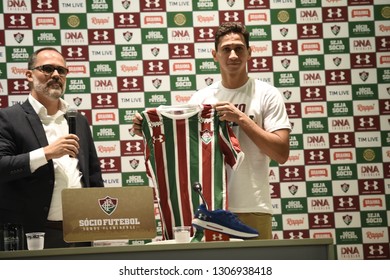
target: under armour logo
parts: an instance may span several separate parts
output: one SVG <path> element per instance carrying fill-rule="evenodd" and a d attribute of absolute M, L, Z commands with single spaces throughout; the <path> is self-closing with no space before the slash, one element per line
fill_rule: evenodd
<path fill-rule="evenodd" d="M 108 35 L 108 31 L 104 31 L 101 33 L 98 31 L 94 31 L 93 33 L 94 37 L 94 40 L 98 40 L 100 39 L 107 40 L 109 39 Z"/>
<path fill-rule="evenodd" d="M 239 13 L 238 12 L 228 13 L 230 12 L 226 12 L 225 11 L 224 16 L 225 21 L 238 21 L 239 19 L 239 15 L 238 17 Z"/>
<path fill-rule="evenodd" d="M 217 234 L 213 233 L 215 234 L 212 234 L 212 240 L 217 241 L 223 240 L 223 235 L 221 233 Z"/>
<path fill-rule="evenodd" d="M 374 181 L 371 185 L 367 180 L 366 182 L 365 180 L 363 189 L 367 191 L 372 190 L 377 190 L 379 189 L 378 182 L 379 181 Z"/>
<path fill-rule="evenodd" d="M 25 81 L 21 83 L 17 82 L 19 81 L 14 81 L 13 84 L 13 86 L 14 84 L 13 89 L 17 91 L 23 90 L 27 90 L 29 89 L 28 85 L 28 81 Z"/>
<path fill-rule="evenodd" d="M 365 120 L 365 118 L 361 118 L 359 119 L 360 127 L 365 127 L 367 125 L 371 127 L 374 126 L 374 119 L 370 117 L 366 118 Z"/>
<path fill-rule="evenodd" d="M 285 175 L 286 177 L 290 177 L 292 174 L 294 177 L 298 177 L 299 175 L 299 169 L 297 168 L 292 169 L 294 170 L 290 170 L 290 168 L 286 168 L 285 171 Z"/>
<path fill-rule="evenodd" d="M 121 24 L 125 24 L 126 22 L 130 23 L 134 23 L 134 15 L 129 14 L 127 17 L 125 15 L 121 14 L 119 17 L 119 21 Z"/>
<path fill-rule="evenodd" d="M 381 245 L 371 245 L 367 248 L 369 248 L 369 254 L 372 255 L 377 255 L 374 253 L 378 253 L 376 254 L 380 255 L 384 254 L 384 249 L 383 251 L 384 247 Z"/>
<path fill-rule="evenodd" d="M 287 106 L 286 108 L 290 113 L 291 114 L 297 113 L 296 112 L 296 106 L 295 105 L 290 103 L 290 105 L 287 109 Z"/>
<path fill-rule="evenodd" d="M 309 28 L 306 24 L 304 27 L 303 25 L 303 29 L 302 33 L 306 35 L 310 32 L 312 35 L 317 34 L 317 26 L 313 25 Z"/>
<path fill-rule="evenodd" d="M 254 5 L 257 3 L 259 5 L 260 5 L 264 4 L 263 0 L 250 0 L 249 3 L 249 4 L 253 6 Z"/>
<path fill-rule="evenodd" d="M 149 8 L 151 8 L 153 6 L 156 8 L 161 6 L 160 4 L 160 0 L 145 0 L 145 6 Z"/>
<path fill-rule="evenodd" d="M 267 60 L 265 58 L 261 59 L 261 61 L 259 61 L 259 59 L 256 58 L 252 60 L 253 69 L 254 68 L 266 68 L 267 66 Z"/>
<path fill-rule="evenodd" d="M 208 30 L 202 29 L 199 30 L 199 37 L 201 38 L 205 38 L 207 36 L 209 38 L 213 38 L 214 34 L 214 30 L 210 28 Z"/>
<path fill-rule="evenodd" d="M 104 160 L 106 159 L 101 159 L 100 162 L 100 166 L 102 169 L 106 167 L 113 168 L 115 168 L 115 161 L 114 159 L 110 159 L 109 161 Z"/>
<path fill-rule="evenodd" d="M 282 51 L 284 50 L 291 51 L 292 49 L 292 43 L 290 42 L 282 43 L 284 42 L 280 42 L 276 45 L 278 46 L 278 51 Z"/>
<path fill-rule="evenodd" d="M 360 54 L 356 56 L 356 62 L 357 64 L 361 64 L 362 61 L 366 63 L 367 64 L 371 62 L 370 59 L 370 55 L 366 54 L 363 58 L 362 55 L 361 56 Z"/>
<path fill-rule="evenodd" d="M 318 88 L 310 89 L 312 88 L 308 88 L 304 91 L 306 91 L 306 97 L 311 98 L 315 97 L 319 97 L 320 95 L 320 89 Z"/>
<path fill-rule="evenodd" d="M 290 238 L 288 239 L 303 239 L 303 232 L 299 232 L 298 234 L 293 234 L 295 233 L 291 232 L 288 234 Z"/>
<path fill-rule="evenodd" d="M 130 84 L 133 88 L 136 88 L 138 86 L 138 82 L 136 78 L 133 78 L 130 82 L 130 80 L 126 78 L 124 79 L 123 80 L 123 86 L 124 88 L 128 88 Z"/>
<path fill-rule="evenodd" d="M 383 38 L 379 41 L 381 42 L 381 47 L 385 48 L 386 47 L 390 45 L 390 40 L 385 39 L 387 38 Z"/>
<path fill-rule="evenodd" d="M 174 47 L 174 52 L 176 55 L 183 54 L 184 54 L 184 55 L 189 53 L 188 48 L 189 50 L 189 46 L 188 45 L 184 45 L 181 49 L 180 46 L 176 45 Z"/>
<path fill-rule="evenodd" d="M 328 18 L 333 18 L 334 16 L 337 17 L 342 17 L 342 10 L 340 8 L 334 9 L 330 9 L 332 8 L 328 9 Z"/>
<path fill-rule="evenodd" d="M 339 206 L 342 207 L 349 206 L 347 207 L 352 207 L 353 205 L 353 200 L 350 196 L 349 198 L 345 200 L 344 198 L 339 198 Z"/>
<path fill-rule="evenodd" d="M 48 7 L 46 8 L 49 9 L 53 7 L 52 4 L 52 0 L 42 1 L 44 0 L 37 0 L 37 7 L 40 9 L 44 8 L 42 7 L 44 6 Z"/>
<path fill-rule="evenodd" d="M 102 97 L 102 95 L 98 95 L 97 98 L 97 103 L 99 104 L 103 104 L 104 101 L 106 104 L 110 104 L 112 103 L 111 98 L 112 100 L 112 96 L 110 95 L 105 96 L 107 97 Z"/>
<path fill-rule="evenodd" d="M 317 159 L 319 160 L 323 160 L 324 158 L 324 153 L 323 151 L 319 151 L 317 154 L 315 151 L 312 151 L 308 154 L 310 155 L 310 159 L 313 160 Z"/>
<path fill-rule="evenodd" d="M 314 218 L 314 223 L 316 224 L 320 224 L 321 221 L 323 225 L 324 224 L 328 224 L 329 222 L 328 220 L 329 216 L 327 215 L 323 215 L 322 217 L 319 215 L 315 215 Z"/>
<path fill-rule="evenodd" d="M 384 106 L 385 104 L 385 109 L 386 111 L 390 110 L 390 101 L 385 101 Z"/>
<path fill-rule="evenodd" d="M 336 80 L 340 80 L 342 81 L 346 79 L 345 76 L 345 72 L 341 71 L 340 72 L 336 73 L 338 72 L 331 72 L 331 80 L 335 81 Z"/>
<path fill-rule="evenodd" d="M 153 140 L 153 144 L 157 143 L 155 142 L 159 143 L 163 143 L 165 141 L 165 137 L 164 135 L 160 135 L 157 137 L 153 136 L 152 138 Z"/>
<path fill-rule="evenodd" d="M 21 83 L 17 82 L 19 81 L 14 81 L 14 88 L 13 86 L 14 90 L 20 91 L 18 90 L 28 90 L 28 83 L 29 82 L 25 81 Z"/>
<path fill-rule="evenodd" d="M 82 48 L 78 47 L 79 48 L 74 48 L 70 47 L 67 49 L 68 55 L 68 57 L 73 57 L 75 55 L 79 57 L 83 56 L 82 55 Z"/>
<path fill-rule="evenodd" d="M 126 145 L 126 151 L 131 151 L 135 150 L 136 151 L 140 151 L 141 149 L 141 144 L 140 142 L 136 142 L 136 143 L 137 144 L 133 145 L 129 142 L 127 142 Z"/>
<path fill-rule="evenodd" d="M 152 62 L 150 62 L 148 63 L 149 67 L 149 71 L 152 71 L 156 69 L 159 71 L 162 71 L 163 69 L 163 62 L 159 61 L 161 62 L 159 62 L 156 64 L 155 64 Z"/>
<path fill-rule="evenodd" d="M 21 15 L 17 17 L 18 16 L 12 15 L 10 18 L 10 22 L 13 26 L 14 25 L 19 22 L 21 24 L 19 25 L 23 25 L 26 24 L 25 17 L 26 16 Z"/>
<path fill-rule="evenodd" d="M 347 134 L 342 135 L 338 134 L 337 133 L 334 137 L 335 141 L 335 143 L 339 144 L 342 143 L 349 143 L 349 135 Z"/>

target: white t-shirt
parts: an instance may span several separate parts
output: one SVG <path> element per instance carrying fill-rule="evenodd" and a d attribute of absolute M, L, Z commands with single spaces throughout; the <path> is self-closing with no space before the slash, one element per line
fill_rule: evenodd
<path fill-rule="evenodd" d="M 281 129 L 287 129 L 292 130 L 290 124 L 282 96 L 278 89 L 262 81 L 249 78 L 246 84 L 239 88 L 235 89 L 228 89 L 222 86 L 221 82 L 219 81 L 195 93 L 191 98 L 189 103 L 194 104 L 213 104 L 219 101 L 227 101 L 232 103 L 243 112 L 247 115 L 258 125 L 268 132 L 272 132 Z M 270 161 L 269 157 L 260 150 L 238 125 L 233 125 L 233 131 L 238 139 L 245 157 L 239 168 L 235 171 L 229 170 L 228 183 L 228 209 L 233 212 L 239 213 L 254 212 L 268 213 L 272 214 L 272 210 L 269 181 L 269 165 Z"/>

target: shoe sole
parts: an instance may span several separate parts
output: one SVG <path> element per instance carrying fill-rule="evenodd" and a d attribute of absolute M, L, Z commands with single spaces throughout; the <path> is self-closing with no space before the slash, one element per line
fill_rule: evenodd
<path fill-rule="evenodd" d="M 242 238 L 251 238 L 259 236 L 257 235 L 259 234 L 247 233 L 243 232 L 231 229 L 232 228 L 225 227 L 221 225 L 196 218 L 192 220 L 192 224 L 196 227 L 201 227 L 201 228 L 210 230 L 227 234 L 235 237 Z"/>

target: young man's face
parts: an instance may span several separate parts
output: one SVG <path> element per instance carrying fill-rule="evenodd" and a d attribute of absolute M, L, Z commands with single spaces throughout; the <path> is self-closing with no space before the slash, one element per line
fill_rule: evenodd
<path fill-rule="evenodd" d="M 220 66 L 221 72 L 228 72 L 235 73 L 243 71 L 246 71 L 246 65 L 248 61 L 251 57 L 251 49 L 246 47 L 245 40 L 242 34 L 230 33 L 222 37 L 221 37 L 218 45 L 218 49 L 213 51 L 212 53 L 215 61 L 219 62 Z"/>

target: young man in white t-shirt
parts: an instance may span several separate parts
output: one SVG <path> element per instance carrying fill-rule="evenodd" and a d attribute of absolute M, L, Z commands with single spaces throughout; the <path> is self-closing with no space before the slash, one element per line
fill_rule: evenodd
<path fill-rule="evenodd" d="M 287 161 L 289 154 L 289 135 L 291 128 L 282 96 L 276 88 L 268 84 L 249 77 L 247 71 L 247 63 L 251 57 L 251 49 L 249 45 L 249 35 L 244 26 L 238 23 L 229 22 L 221 25 L 216 33 L 215 42 L 215 48 L 212 52 L 214 60 L 219 63 L 222 79 L 205 88 L 200 90 L 193 95 L 189 103 L 196 104 L 214 104 L 221 120 L 231 122 L 233 126 L 233 131 L 238 139 L 245 157 L 237 171 L 230 172 L 228 180 L 228 209 L 237 215 L 242 222 L 249 226 L 258 230 L 259 234 L 258 239 L 272 239 L 272 210 L 269 181 L 269 166 L 270 158 L 281 164 Z"/>
<path fill-rule="evenodd" d="M 287 161 L 289 154 L 289 135 L 291 128 L 282 96 L 276 88 L 268 84 L 248 77 L 247 64 L 251 57 L 251 49 L 249 45 L 249 35 L 244 26 L 239 23 L 228 22 L 221 25 L 216 33 L 215 42 L 215 48 L 212 52 L 214 60 L 219 63 L 222 80 L 196 92 L 188 103 L 195 104 L 215 104 L 215 108 L 218 112 L 221 121 L 227 121 L 232 123 L 234 133 L 238 139 L 245 158 L 237 170 L 228 174 L 228 209 L 236 214 L 242 222 L 258 231 L 259 235 L 256 239 L 272 239 L 272 210 L 269 181 L 269 165 L 270 159 L 282 164 Z M 133 131 L 138 135 L 142 135 L 142 117 L 137 113 L 133 121 Z"/>

